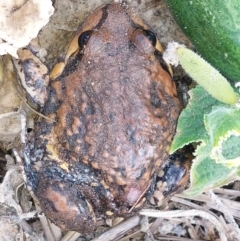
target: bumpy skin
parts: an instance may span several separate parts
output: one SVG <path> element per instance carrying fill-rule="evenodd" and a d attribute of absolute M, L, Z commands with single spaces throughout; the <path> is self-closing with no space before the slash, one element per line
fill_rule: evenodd
<path fill-rule="evenodd" d="M 109 4 L 96 9 L 79 28 L 72 42 L 73 47 L 83 31 L 92 30 L 90 37 L 83 48 L 76 48 L 65 59 L 66 65 L 58 77 L 50 82 L 48 99 L 42 110 L 42 114 L 49 119 L 39 117 L 35 122 L 34 137 L 29 137 L 29 142 L 24 151 L 25 157 L 25 171 L 28 185 L 39 202 L 46 215 L 60 227 L 85 233 L 91 232 L 96 226 L 95 221 L 96 217 L 108 215 L 109 211 L 115 215 L 126 216 L 135 211 L 143 204 L 143 197 L 167 159 L 169 147 L 176 127 L 176 123 L 180 109 L 180 104 L 177 98 L 175 85 L 168 72 L 164 70 L 159 60 L 162 56 L 146 36 L 144 29 L 149 28 L 141 20 L 118 4 Z"/>

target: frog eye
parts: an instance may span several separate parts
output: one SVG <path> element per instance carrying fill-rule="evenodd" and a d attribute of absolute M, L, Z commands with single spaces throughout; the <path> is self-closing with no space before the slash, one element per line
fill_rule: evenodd
<path fill-rule="evenodd" d="M 144 30 L 145 33 L 147 38 L 151 41 L 152 44 L 155 48 L 157 40 L 155 35 L 152 31 L 148 30 Z"/>
<path fill-rule="evenodd" d="M 79 36 L 78 40 L 78 44 L 81 49 L 82 49 L 84 45 L 86 45 L 92 33 L 92 32 L 93 31 L 89 30 L 84 32 Z"/>

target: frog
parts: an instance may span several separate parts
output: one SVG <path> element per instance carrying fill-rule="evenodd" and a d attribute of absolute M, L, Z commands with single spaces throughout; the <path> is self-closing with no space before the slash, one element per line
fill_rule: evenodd
<path fill-rule="evenodd" d="M 150 198 L 153 194 L 157 178 L 161 172 L 167 168 L 169 174 L 160 176 L 169 180 L 169 176 L 176 172 L 167 166 L 170 145 L 175 133 L 177 121 L 182 106 L 177 95 L 176 85 L 173 80 L 171 67 L 162 59 L 163 47 L 149 25 L 132 10 L 120 3 L 109 3 L 96 8 L 79 26 L 68 47 L 66 53 L 58 57 L 53 68 L 50 72 L 37 58 L 32 56 L 32 52 L 28 48 L 19 50 L 19 59 L 14 61 L 14 65 L 19 73 L 19 82 L 25 91 L 29 101 L 40 114 L 34 119 L 34 131 L 24 131 L 23 152 L 23 168 L 26 185 L 46 216 L 59 227 L 65 230 L 72 230 L 82 233 L 91 233 L 96 229 L 98 218 L 129 217 L 137 213 Z M 187 183 L 186 168 L 182 168 L 179 177 L 171 183 L 173 189 L 165 187 L 165 192 L 169 194 Z M 180 181 L 180 186 L 174 183 Z"/>

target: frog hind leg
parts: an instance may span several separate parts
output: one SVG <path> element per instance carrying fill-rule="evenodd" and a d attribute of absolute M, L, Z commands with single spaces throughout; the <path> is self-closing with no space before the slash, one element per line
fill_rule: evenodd
<path fill-rule="evenodd" d="M 38 189 L 36 195 L 42 209 L 46 216 L 58 226 L 64 230 L 68 230 L 77 231 L 83 233 L 83 234 L 92 232 L 96 227 L 96 218 L 92 206 L 82 194 L 78 186 L 61 180 L 55 180 L 50 177 L 45 176 L 40 178 Z"/>
<path fill-rule="evenodd" d="M 179 193 L 184 190 L 186 186 L 189 182 L 189 172 L 191 164 L 192 156 L 189 150 L 183 148 L 183 150 L 176 152 L 169 156 L 168 162 L 161 169 L 158 174 L 155 178 L 155 181 L 149 191 L 147 198 L 152 205 L 160 207 L 164 205 L 168 199 L 176 193 Z"/>

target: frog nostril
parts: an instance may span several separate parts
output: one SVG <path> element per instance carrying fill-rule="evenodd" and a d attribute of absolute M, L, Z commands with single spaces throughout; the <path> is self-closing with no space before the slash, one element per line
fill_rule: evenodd
<path fill-rule="evenodd" d="M 85 45 L 86 45 L 92 33 L 92 32 L 93 31 L 90 30 L 86 31 L 82 33 L 81 34 L 78 39 L 78 44 L 81 50 L 84 46 Z"/>

